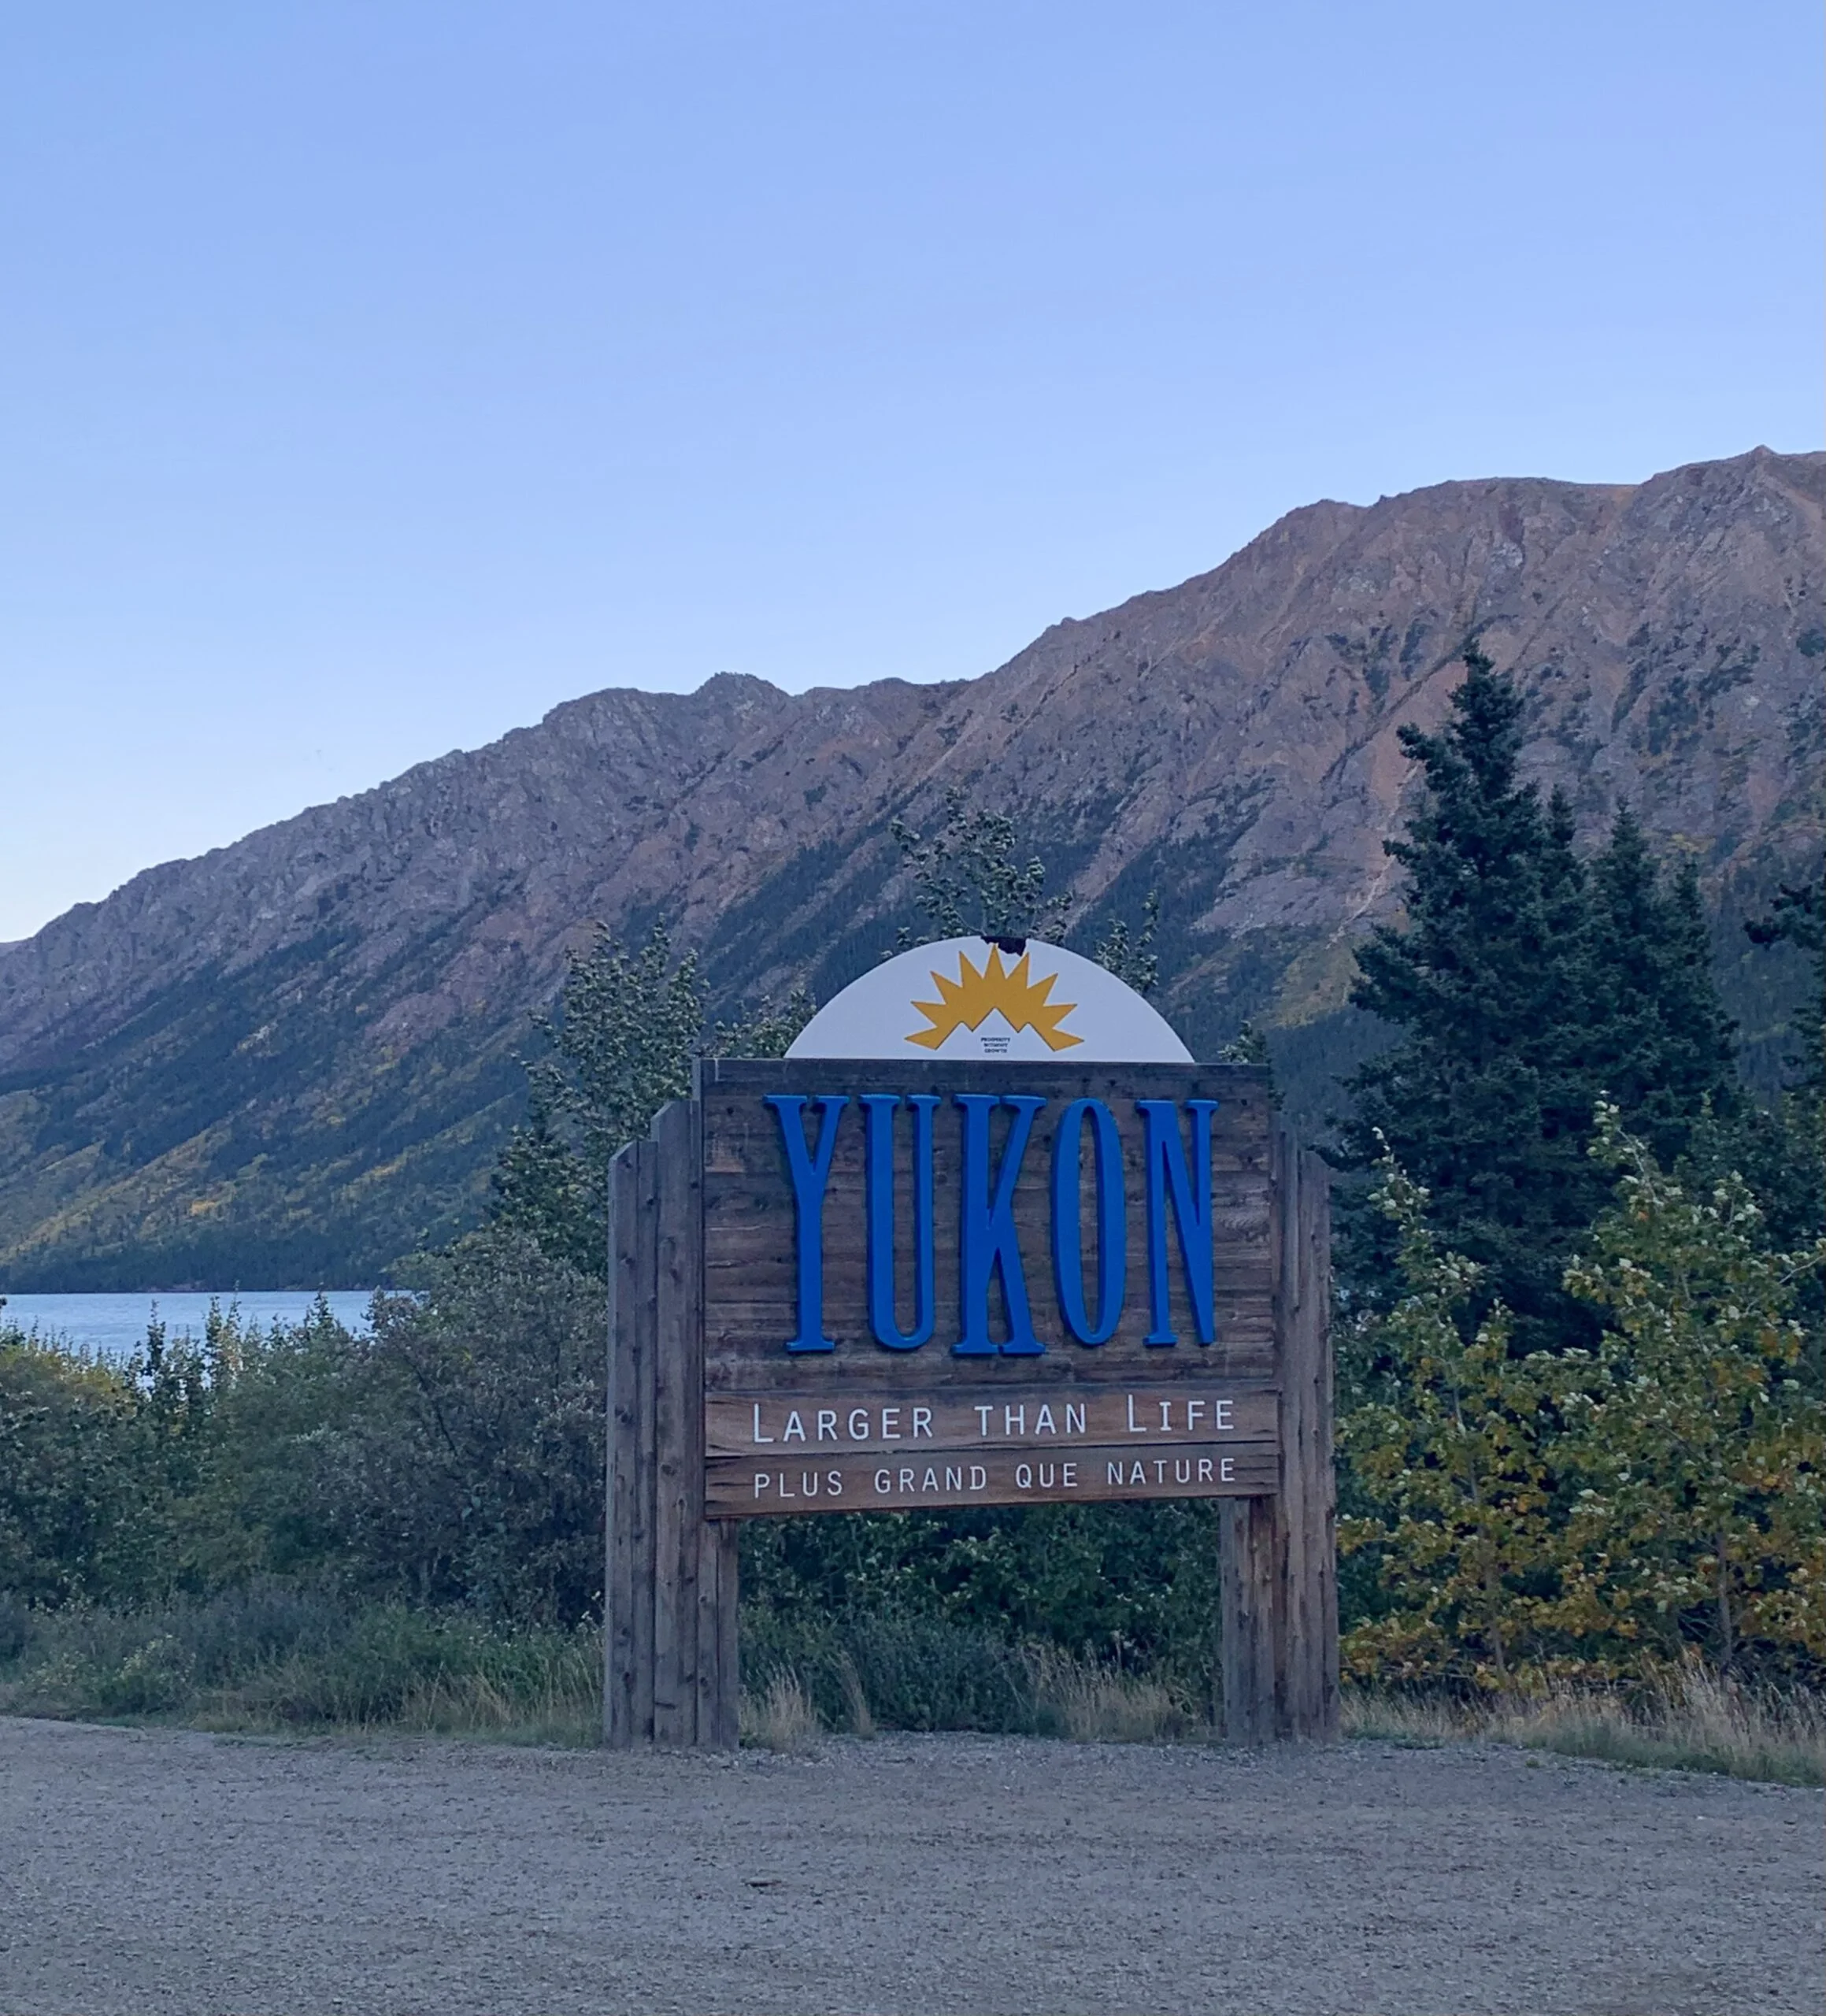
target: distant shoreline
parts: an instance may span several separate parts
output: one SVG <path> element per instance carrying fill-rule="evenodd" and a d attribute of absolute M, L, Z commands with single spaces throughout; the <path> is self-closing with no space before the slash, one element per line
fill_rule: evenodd
<path fill-rule="evenodd" d="M 365 1332 L 372 1289 L 198 1290 L 39 1294 L 6 1292 L 0 1299 L 0 1327 L 16 1329 L 46 1343 L 61 1343 L 109 1357 L 125 1357 L 145 1344 L 149 1324 L 157 1319 L 169 1337 L 201 1337 L 212 1306 L 235 1316 L 242 1328 L 265 1331 L 275 1321 L 289 1325 L 304 1320 L 321 1295 L 335 1319 L 347 1329 Z"/>

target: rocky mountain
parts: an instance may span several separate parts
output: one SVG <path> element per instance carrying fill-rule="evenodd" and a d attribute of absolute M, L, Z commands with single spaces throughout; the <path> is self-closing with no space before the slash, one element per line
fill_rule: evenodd
<path fill-rule="evenodd" d="M 1750 973 L 1735 922 L 1782 876 L 1814 871 L 1822 843 L 1824 457 L 1758 451 L 1621 487 L 1515 479 L 1447 484 L 1361 507 L 1325 502 L 1290 513 L 1213 573 L 1050 630 L 1002 668 L 974 681 L 785 694 L 754 678 L 720 676 L 688 696 L 610 690 L 573 702 L 482 750 L 451 754 L 201 858 L 157 867 L 0 953 L 0 1283 L 22 1288 L 369 1280 L 420 1240 L 446 1238 L 475 1215 L 492 1153 L 520 1108 L 528 1013 L 557 985 L 565 949 L 593 918 L 633 935 L 663 916 L 697 947 L 726 1001 L 806 976 L 824 996 L 872 961 L 906 912 L 886 821 L 929 817 L 951 784 L 1008 810 L 1080 899 L 1079 939 L 1159 891 L 1169 1011 L 1202 1054 L 1251 1016 L 1268 1022 L 1299 1103 L 1322 1110 L 1328 1071 L 1365 1039 L 1343 1004 L 1354 937 L 1398 899 L 1382 843 L 1398 826 L 1409 779 L 1396 728 L 1442 717 L 1467 635 L 1523 679 L 1531 700 L 1532 771 L 1568 791 L 1589 833 L 1627 796 L 1667 852 L 1695 854 L 1718 912 L 1724 973 L 1756 1054 L 1780 1047 L 1769 963 Z"/>

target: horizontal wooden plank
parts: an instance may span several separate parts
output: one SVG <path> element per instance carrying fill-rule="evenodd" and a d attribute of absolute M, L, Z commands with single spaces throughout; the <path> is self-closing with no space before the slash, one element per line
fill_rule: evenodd
<path fill-rule="evenodd" d="M 753 1455 L 760 1463 L 817 1463 L 828 1455 L 883 1454 L 906 1461 L 935 1450 L 1024 1449 L 1043 1452 L 1117 1443 L 1144 1451 L 1155 1444 L 1273 1440 L 1277 1431 L 1278 1402 L 1273 1392 L 1221 1387 L 1204 1381 L 1101 1388 L 1036 1387 L 930 1388 L 887 1399 L 851 1394 L 846 1404 L 824 1390 L 710 1395 L 706 1403 L 706 1448 L 709 1458 Z"/>
<path fill-rule="evenodd" d="M 775 1091 L 822 1094 L 872 1091 L 1035 1092 L 1055 1099 L 1213 1097 L 1224 1101 L 1226 1110 L 1255 1115 L 1265 1133 L 1272 1123 L 1268 1073 L 1264 1067 L 1248 1065 L 1006 1062 L 898 1057 L 882 1059 L 704 1059 L 698 1067 L 698 1093 L 708 1114 L 720 1103 L 740 1104 Z"/>
<path fill-rule="evenodd" d="M 814 1377 L 827 1404 L 865 1404 L 872 1397 L 911 1399 L 935 1389 L 961 1389 L 980 1384 L 1006 1388 L 1043 1388 L 1054 1394 L 1105 1392 L 1141 1383 L 1152 1386 L 1260 1385 L 1274 1383 L 1277 1368 L 1266 1340 L 1246 1351 L 1156 1351 L 1145 1362 L 1102 1361 L 1090 1351 L 1068 1355 L 1057 1348 L 1037 1358 L 960 1359 L 939 1354 L 898 1354 L 845 1350 L 818 1358 L 793 1357 L 761 1363 L 749 1357 L 709 1366 L 705 1385 L 709 1394 L 798 1392 Z M 924 1356 L 934 1367 L 930 1376 L 921 1376 L 917 1366 Z"/>
<path fill-rule="evenodd" d="M 1279 1455 L 1273 1442 L 1186 1443 L 1141 1454 L 1131 1447 L 1091 1445 L 1055 1455 L 1004 1449 L 930 1451 L 915 1461 L 852 1454 L 778 1465 L 751 1455 L 713 1458 L 707 1466 L 706 1513 L 711 1518 L 783 1516 L 815 1513 L 1154 1499 L 1268 1495 L 1278 1489 Z"/>

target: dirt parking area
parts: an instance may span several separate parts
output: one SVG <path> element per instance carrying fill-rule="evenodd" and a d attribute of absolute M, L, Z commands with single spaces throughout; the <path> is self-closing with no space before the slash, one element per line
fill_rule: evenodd
<path fill-rule="evenodd" d="M 617 2012 L 1818 2012 L 1825 2000 L 1820 1795 L 1680 1774 L 1633 1773 L 1490 1747 L 1404 1749 L 1372 1743 L 1272 1751 L 1101 1746 L 950 1736 L 828 1740 L 809 1757 L 627 1756 L 418 1740 L 298 1743 L 0 1720 L 0 2009 L 7 2016 L 90 2016 L 171 2009 L 193 2016 Z"/>

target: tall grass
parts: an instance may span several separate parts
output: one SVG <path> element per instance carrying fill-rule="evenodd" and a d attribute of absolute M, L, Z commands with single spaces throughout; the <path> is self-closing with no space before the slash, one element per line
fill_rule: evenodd
<path fill-rule="evenodd" d="M 594 1741 L 599 1724 L 600 1636 L 595 1631 L 502 1632 L 464 1616 L 431 1614 L 393 1605 L 352 1607 L 331 1597 L 275 1583 L 122 1613 L 91 1610 L 29 1613 L 0 1605 L 0 1712 L 72 1718 L 147 1718 L 227 1731 L 388 1728 L 489 1732 L 533 1741 Z"/>
<path fill-rule="evenodd" d="M 938 1618 L 866 1614 L 790 1623 L 760 1606 L 743 1617 L 744 1740 L 781 1750 L 802 1749 L 821 1730 L 868 1736 L 879 1728 L 924 1731 L 956 1730 L 1064 1737 L 1082 1741 L 1161 1741 L 1214 1733 L 1194 1690 L 1163 1674 L 1137 1673 L 1046 1645 L 1024 1646 Z"/>
<path fill-rule="evenodd" d="M 1696 1665 L 1632 1693 L 1564 1688 L 1528 1699 L 1472 1703 L 1427 1696 L 1347 1690 L 1344 1699 L 1344 1730 L 1350 1735 L 1428 1745 L 1476 1738 L 1628 1765 L 1698 1771 L 1795 1785 L 1826 1784 L 1826 1702 L 1811 1692 L 1754 1687 Z"/>
<path fill-rule="evenodd" d="M 504 1632 L 468 1616 L 389 1605 L 353 1606 L 331 1594 L 271 1582 L 126 1612 L 98 1609 L 28 1610 L 0 1595 L 0 1713 L 169 1722 L 224 1731 L 397 1730 L 458 1732 L 573 1744 L 596 1741 L 600 1725 L 600 1635 L 597 1630 Z M 1167 1681 L 1041 1647 L 1024 1647 L 939 1618 L 861 1615 L 795 1629 L 760 1607 L 743 1619 L 743 1740 L 778 1751 L 804 1751 L 827 1730 L 867 1736 L 878 1728 L 1060 1736 L 1082 1740 L 1151 1741 L 1200 1734 L 1203 1726 L 1188 1697 Z"/>
<path fill-rule="evenodd" d="M 740 1740 L 743 1744 L 780 1752 L 796 1753 L 809 1749 L 822 1726 L 818 1714 L 800 1677 L 790 1670 L 775 1671 L 762 1691 L 743 1690 L 740 1702 Z"/>
<path fill-rule="evenodd" d="M 601 1638 L 597 1629 L 505 1632 L 469 1616 L 387 1605 L 355 1606 L 331 1595 L 276 1581 L 134 1611 L 29 1610 L 0 1594 L 0 1713 L 166 1721 L 226 1731 L 401 1730 L 473 1734 L 513 1740 L 591 1744 L 599 1736 Z M 1217 1732 L 1209 1697 L 1169 1671 L 1138 1671 L 1045 1646 L 1024 1646 L 939 1618 L 861 1614 L 791 1621 L 759 1605 L 743 1617 L 743 1740 L 783 1752 L 805 1751 L 828 1731 L 867 1737 L 878 1729 L 964 1730 L 1117 1743 L 1212 1740 Z M 1438 1696 L 1346 1690 L 1346 1733 L 1425 1746 L 1478 1738 L 1632 1765 L 1711 1772 L 1798 1785 L 1826 1784 L 1826 1703 L 1812 1693 L 1761 1689 L 1696 1666 L 1628 1694 L 1565 1688 L 1520 1702 L 1469 1703 Z"/>

